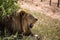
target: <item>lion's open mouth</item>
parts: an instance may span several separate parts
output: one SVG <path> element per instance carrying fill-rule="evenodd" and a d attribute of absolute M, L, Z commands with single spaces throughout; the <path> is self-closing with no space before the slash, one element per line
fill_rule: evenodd
<path fill-rule="evenodd" d="M 30 24 L 29 27 L 32 28 L 33 26 L 33 24 Z"/>

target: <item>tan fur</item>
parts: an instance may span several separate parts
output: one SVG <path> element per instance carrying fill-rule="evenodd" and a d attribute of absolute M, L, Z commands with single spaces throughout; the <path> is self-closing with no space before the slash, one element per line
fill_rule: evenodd
<path fill-rule="evenodd" d="M 21 17 L 20 19 L 20 14 L 16 15 L 13 15 L 12 21 L 12 25 L 13 31 L 20 32 L 22 31 L 21 22 L 20 23 Z"/>
<path fill-rule="evenodd" d="M 29 35 L 31 33 L 30 26 L 29 28 L 30 24 L 34 25 L 34 23 L 38 20 L 32 16 L 32 15 L 27 13 L 23 11 L 20 12 L 23 13 L 22 19 L 22 23 L 23 31 L 25 35 Z"/>
<path fill-rule="evenodd" d="M 18 13 L 14 13 L 10 21 L 10 18 L 7 24 L 8 24 L 12 24 L 10 26 L 8 25 L 9 27 L 8 26 L 9 29 L 7 30 L 11 30 L 14 34 L 14 32 L 22 33 L 21 32 L 25 35 L 29 35 L 31 33 L 31 29 L 30 26 L 33 25 L 34 25 L 34 23 L 38 20 L 30 14 L 26 13 L 28 12 L 22 11 Z M 11 23 L 9 23 L 9 22 L 10 22 Z M 6 26 L 7 26 L 7 25 L 6 24 Z"/>

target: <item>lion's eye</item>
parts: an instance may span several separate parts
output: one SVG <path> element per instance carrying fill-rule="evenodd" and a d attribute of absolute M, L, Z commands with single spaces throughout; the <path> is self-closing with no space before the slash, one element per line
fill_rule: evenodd
<path fill-rule="evenodd" d="M 29 15 L 27 16 L 31 19 L 35 18 L 31 15 Z"/>

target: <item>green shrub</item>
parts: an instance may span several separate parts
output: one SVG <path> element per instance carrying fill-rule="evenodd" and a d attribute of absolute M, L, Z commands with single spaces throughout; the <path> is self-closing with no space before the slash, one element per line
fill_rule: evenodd
<path fill-rule="evenodd" d="M 0 0 L 0 21 L 7 15 L 12 15 L 19 7 L 16 5 L 14 4 L 17 3 L 18 0 Z"/>

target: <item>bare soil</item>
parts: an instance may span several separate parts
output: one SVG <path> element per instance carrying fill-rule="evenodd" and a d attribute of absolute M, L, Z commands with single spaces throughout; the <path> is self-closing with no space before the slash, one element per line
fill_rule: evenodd
<path fill-rule="evenodd" d="M 42 2 L 38 0 L 28 0 L 30 1 L 24 0 L 24 2 L 23 0 L 21 4 L 19 0 L 18 3 L 20 6 L 20 7 L 28 9 L 32 11 L 37 11 L 47 15 L 48 16 L 49 16 L 55 19 L 59 19 L 60 21 L 60 7 L 57 7 L 57 0 L 52 0 L 52 5 L 50 7 L 49 2 L 49 0 L 45 0 Z"/>

